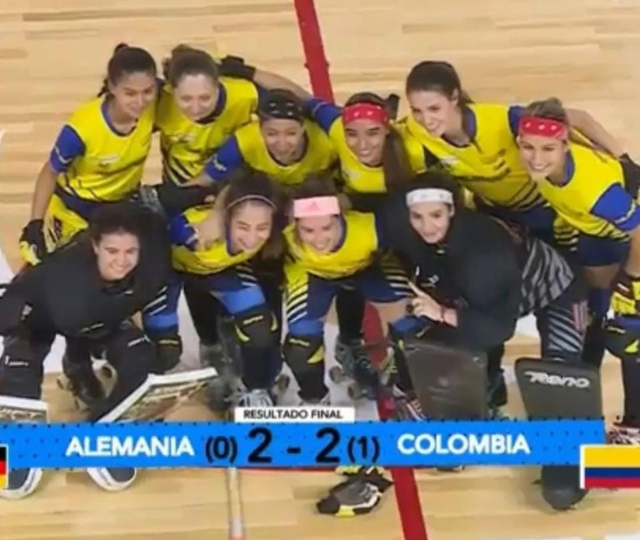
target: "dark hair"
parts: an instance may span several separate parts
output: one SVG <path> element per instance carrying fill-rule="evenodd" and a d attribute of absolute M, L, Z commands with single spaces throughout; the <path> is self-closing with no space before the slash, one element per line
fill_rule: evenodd
<path fill-rule="evenodd" d="M 229 217 L 233 214 L 242 203 L 250 201 L 259 202 L 263 202 L 268 205 L 273 206 L 276 211 L 282 207 L 283 194 L 280 188 L 271 180 L 267 174 L 248 167 L 244 167 L 237 170 L 229 176 L 228 188 L 224 202 L 225 211 Z"/>
<path fill-rule="evenodd" d="M 457 91 L 461 108 L 473 102 L 470 97 L 462 88 L 460 78 L 454 67 L 449 63 L 442 61 L 423 61 L 413 67 L 406 79 L 405 89 L 407 94 L 416 91 L 433 91 L 438 92 L 449 98 L 453 97 L 454 93 Z"/>
<path fill-rule="evenodd" d="M 330 171 L 316 172 L 310 173 L 301 184 L 297 186 L 291 191 L 290 195 L 293 200 L 316 197 L 333 196 L 337 196 L 339 191 Z"/>
<path fill-rule="evenodd" d="M 405 194 L 418 189 L 442 189 L 452 193 L 454 204 L 454 208 L 457 212 L 465 208 L 464 197 L 463 191 L 456 179 L 444 171 L 431 170 L 417 174 L 412 178 L 403 186 L 402 191 Z"/>
<path fill-rule="evenodd" d="M 148 213 L 142 212 L 138 204 L 131 202 L 119 202 L 117 203 L 107 203 L 99 206 L 93 213 L 91 217 L 88 231 L 89 237 L 93 243 L 98 244 L 101 240 L 103 236 L 116 233 L 129 233 L 141 239 L 146 228 L 145 221 Z"/>
<path fill-rule="evenodd" d="M 275 118 L 282 119 L 290 119 L 302 123 L 305 118 L 304 105 L 301 99 L 293 92 L 287 89 L 271 89 L 262 94 L 259 100 L 257 113 L 261 122 Z"/>
<path fill-rule="evenodd" d="M 163 74 L 165 79 L 170 83 L 172 87 L 176 87 L 185 76 L 192 75 L 204 75 L 210 79 L 212 83 L 217 84 L 220 76 L 219 69 L 213 58 L 205 51 L 183 44 L 179 44 L 171 51 L 171 55 L 163 61 Z"/>
<path fill-rule="evenodd" d="M 522 116 L 531 116 L 549 119 L 558 121 L 566 125 L 569 130 L 571 141 L 575 143 L 590 149 L 601 157 L 601 154 L 606 154 L 612 157 L 608 152 L 595 146 L 587 137 L 581 134 L 572 133 L 568 116 L 561 100 L 555 97 L 551 97 L 544 100 L 535 101 L 529 104 L 523 111 Z"/>
<path fill-rule="evenodd" d="M 412 68 L 406 80 L 405 89 L 407 94 L 417 91 L 435 91 L 450 99 L 451 99 L 457 91 L 458 97 L 458 106 L 461 111 L 465 110 L 469 104 L 473 103 L 469 95 L 462 88 L 460 77 L 455 69 L 450 63 L 442 61 L 423 61 Z M 474 145 L 476 144 L 474 133 L 469 132 L 465 122 L 463 121 L 462 127 L 464 131 Z"/>
<path fill-rule="evenodd" d="M 135 73 L 146 73 L 155 78 L 157 75 L 157 67 L 155 61 L 149 52 L 144 49 L 137 47 L 132 47 L 124 43 L 120 43 L 115 48 L 113 54 L 108 63 L 107 70 L 107 77 L 103 80 L 103 85 L 97 96 L 105 95 L 109 93 L 109 84 L 116 85 L 124 78 L 129 75 Z"/>
<path fill-rule="evenodd" d="M 412 174 L 412 170 L 404 142 L 400 134 L 395 127 L 391 126 L 384 142 L 382 157 L 382 165 L 386 190 L 391 193 L 408 180 Z M 344 107 L 359 103 L 367 103 L 381 106 L 385 108 L 391 118 L 394 112 L 389 110 L 388 103 L 382 98 L 376 94 L 371 92 L 362 92 L 352 95 L 346 102 Z"/>

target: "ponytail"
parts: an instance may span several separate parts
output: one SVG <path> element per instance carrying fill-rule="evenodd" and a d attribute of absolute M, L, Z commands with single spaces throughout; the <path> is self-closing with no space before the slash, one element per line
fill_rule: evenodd
<path fill-rule="evenodd" d="M 219 69 L 213 58 L 205 51 L 183 44 L 178 44 L 171 52 L 170 57 L 163 60 L 162 64 L 164 77 L 174 89 L 179 84 L 183 77 L 190 75 L 203 75 L 209 78 L 213 84 L 217 84 L 220 76 Z"/>
<path fill-rule="evenodd" d="M 98 97 L 109 94 L 109 85 L 115 85 L 126 76 L 135 73 L 146 73 L 155 78 L 157 75 L 157 67 L 155 61 L 148 51 L 144 49 L 136 47 L 132 47 L 125 43 L 119 43 L 115 48 L 107 67 L 107 76 L 103 79 L 103 84 L 98 94 Z"/>

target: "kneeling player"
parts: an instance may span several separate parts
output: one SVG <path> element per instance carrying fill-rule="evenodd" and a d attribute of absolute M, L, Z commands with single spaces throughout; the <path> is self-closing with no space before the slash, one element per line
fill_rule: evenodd
<path fill-rule="evenodd" d="M 324 382 L 324 322 L 332 302 L 341 288 L 354 288 L 378 309 L 385 329 L 388 324 L 393 335 L 412 330 L 420 322 L 416 319 L 406 316 L 407 302 L 410 292 L 407 276 L 394 258 L 377 258 L 377 251 L 385 246 L 373 214 L 341 211 L 333 182 L 327 176 L 309 176 L 293 196 L 293 222 L 285 231 L 288 255 L 285 265 L 286 292 L 285 296 L 288 331 L 284 345 L 284 357 L 300 386 L 299 395 L 303 403 L 329 403 L 329 394 Z M 352 366 L 355 380 L 375 395 L 379 389 L 380 381 L 367 357 L 363 366 Z"/>
<path fill-rule="evenodd" d="M 541 370 L 556 371 L 593 378 L 594 368 L 580 365 L 586 327 L 586 290 L 565 259 L 546 243 L 509 228 L 493 218 L 464 209 L 455 182 L 445 174 L 429 172 L 420 175 L 385 207 L 382 223 L 396 250 L 415 268 L 421 288 L 415 287 L 416 297 L 412 302 L 415 314 L 430 321 L 432 326 L 423 339 L 432 340 L 467 351 L 485 351 L 490 359 L 513 335 L 519 318 L 530 313 L 536 317 L 541 341 Z M 558 417 L 574 415 L 573 401 L 586 403 L 585 416 L 599 408 L 597 391 L 582 398 L 583 391 L 566 389 L 565 400 L 550 401 L 546 387 L 521 385 L 528 414 L 535 417 L 548 401 Z M 578 488 L 577 470 L 571 468 L 543 468 L 544 496 L 555 507 L 566 507 L 580 500 L 584 494 Z M 405 366 L 398 365 L 401 390 L 412 391 L 412 380 L 417 386 L 430 384 L 434 374 L 429 371 L 429 358 L 420 359 L 414 358 L 412 378 Z M 497 366 L 489 372 L 489 388 L 496 388 Z M 494 407 L 502 403 L 490 395 Z"/>
<path fill-rule="evenodd" d="M 77 388 L 95 387 L 98 383 L 91 367 L 90 351 L 101 350 L 116 371 L 116 380 L 110 395 L 98 397 L 92 403 L 91 420 L 98 420 L 111 411 L 143 383 L 151 372 L 162 372 L 173 366 L 161 364 L 160 358 L 166 358 L 132 321 L 132 317 L 156 297 L 170 271 L 170 253 L 164 225 L 154 214 L 132 203 L 117 203 L 96 210 L 88 231 L 35 267 L 29 267 L 16 276 L 0 300 L 0 334 L 5 337 L 5 346 L 0 365 L 0 396 L 40 400 L 44 361 L 57 334 L 64 336 L 70 344 L 66 352 L 67 361 L 77 366 Z M 28 495 L 36 489 L 42 475 L 42 469 L 11 469 L 7 489 L 0 492 L 5 498 L 20 498 Z M 128 468 L 88 469 L 91 477 L 105 490 L 120 490 L 132 484 L 136 470 Z"/>
<path fill-rule="evenodd" d="M 221 239 L 211 243 L 197 242 L 195 231 L 212 210 L 208 207 L 193 207 L 171 221 L 173 279 L 159 299 L 157 307 L 151 306 L 144 314 L 145 326 L 154 340 L 174 339 L 178 334 L 178 300 L 182 284 L 188 279 L 199 284 L 199 288 L 218 299 L 233 318 L 240 349 L 243 388 L 236 402 L 243 406 L 266 406 L 274 405 L 269 391 L 280 369 L 279 336 L 280 328 L 250 267 L 247 263 L 277 238 L 277 233 L 273 234 L 279 194 L 276 187 L 263 172 L 251 171 L 240 171 L 230 184 L 213 211 L 223 202 Z M 229 366 L 222 364 L 214 366 L 225 379 Z"/>

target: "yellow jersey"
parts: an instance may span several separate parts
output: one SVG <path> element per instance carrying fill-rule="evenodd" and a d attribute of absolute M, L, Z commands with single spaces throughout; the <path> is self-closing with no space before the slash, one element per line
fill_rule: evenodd
<path fill-rule="evenodd" d="M 640 224 L 640 212 L 635 202 L 625 189 L 623 172 L 620 163 L 611 157 L 595 151 L 578 143 L 570 142 L 565 169 L 565 180 L 562 185 L 556 185 L 545 179 L 539 183 L 540 190 L 543 196 L 563 220 L 580 232 L 590 236 L 620 239 L 626 238 L 628 233 Z"/>
<path fill-rule="evenodd" d="M 355 212 L 351 211 L 344 214 L 342 223 L 343 227 L 342 237 L 337 247 L 329 253 L 318 253 L 309 246 L 301 243 L 296 235 L 294 225 L 288 226 L 284 231 L 288 254 L 285 265 L 296 265 L 301 267 L 308 273 L 327 279 L 338 279 L 348 277 L 372 264 L 376 252 L 380 246 L 374 214 Z"/>
<path fill-rule="evenodd" d="M 260 125 L 257 120 L 242 127 L 227 141 L 207 164 L 205 168 L 207 175 L 215 181 L 220 181 L 227 177 L 231 172 L 245 165 L 259 171 L 263 172 L 285 188 L 301 184 L 309 174 L 328 170 L 335 164 L 337 157 L 335 150 L 326 134 L 322 131 L 318 125 L 309 120 L 304 120 L 304 127 L 306 134 L 306 146 L 303 156 L 297 161 L 288 165 L 282 165 L 272 158 L 268 150 L 260 130 Z"/>
<path fill-rule="evenodd" d="M 345 192 L 357 193 L 382 194 L 387 192 L 383 166 L 373 167 L 363 164 L 347 144 L 344 124 L 341 117 L 341 109 L 336 105 L 317 98 L 313 98 L 307 102 L 307 107 L 318 125 L 327 133 L 337 153 L 340 164 L 340 170 Z M 403 125 L 392 127 L 402 139 L 407 153 L 412 171 L 417 174 L 426 170 L 423 146 L 409 132 Z"/>
<path fill-rule="evenodd" d="M 402 120 L 407 130 L 432 154 L 449 173 L 458 178 L 461 184 L 488 205 L 503 207 L 516 211 L 525 211 L 540 205 L 544 205 L 544 201 L 536 185 L 530 178 L 519 157 L 519 152 L 515 139 L 517 132 L 517 121 L 521 108 L 489 104 L 469 104 L 463 117 L 467 132 L 472 135 L 472 142 L 464 146 L 457 146 L 440 137 L 432 136 L 410 116 Z"/>
<path fill-rule="evenodd" d="M 79 107 L 73 114 L 61 132 L 51 153 L 50 160 L 51 165 L 58 174 L 58 188 L 65 193 L 78 198 L 91 201 L 116 201 L 124 199 L 138 188 L 142 180 L 144 167 L 151 146 L 156 104 L 152 103 L 143 113 L 133 130 L 127 134 L 117 133 L 108 116 L 106 98 L 103 96 L 92 100 Z"/>
<path fill-rule="evenodd" d="M 218 273 L 226 269 L 250 260 L 264 245 L 260 245 L 253 250 L 236 253 L 231 252 L 226 238 L 213 244 L 207 249 L 198 248 L 193 250 L 183 245 L 173 244 L 172 249 L 172 264 L 175 271 L 204 276 Z M 198 206 L 186 210 L 183 215 L 189 225 L 194 225 L 204 220 L 211 210 L 211 206 Z"/>
<path fill-rule="evenodd" d="M 220 81 L 218 101 L 214 110 L 208 117 L 200 121 L 192 121 L 181 111 L 175 99 L 171 85 L 165 83 L 160 94 L 156 116 L 156 126 L 160 133 L 160 143 L 163 160 L 163 180 L 180 184 L 184 184 L 201 173 L 206 162 L 238 128 L 251 121 L 252 115 L 256 110 L 258 101 L 258 89 L 251 81 L 222 77 Z"/>

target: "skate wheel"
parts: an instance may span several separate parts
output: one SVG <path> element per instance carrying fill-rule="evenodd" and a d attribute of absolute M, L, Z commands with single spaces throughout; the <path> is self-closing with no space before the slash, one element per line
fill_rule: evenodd
<path fill-rule="evenodd" d="M 290 377 L 286 375 L 280 375 L 276 380 L 276 386 L 279 392 L 283 393 L 289 388 L 290 384 Z"/>
<path fill-rule="evenodd" d="M 215 379 L 210 382 L 206 388 L 206 393 L 208 405 L 212 412 L 219 413 L 225 413 L 229 408 L 229 398 L 231 395 L 231 389 L 229 385 L 218 379 Z"/>
<path fill-rule="evenodd" d="M 332 382 L 336 384 L 338 384 L 345 380 L 345 376 L 344 371 L 338 366 L 333 366 L 329 371 L 329 377 Z"/>
<path fill-rule="evenodd" d="M 349 398 L 355 401 L 361 398 L 363 394 L 362 391 L 359 386 L 353 384 L 348 387 L 347 391 Z"/>
<path fill-rule="evenodd" d="M 105 364 L 100 368 L 100 372 L 103 377 L 108 380 L 112 379 L 115 375 L 115 371 L 113 367 L 107 364 Z"/>

